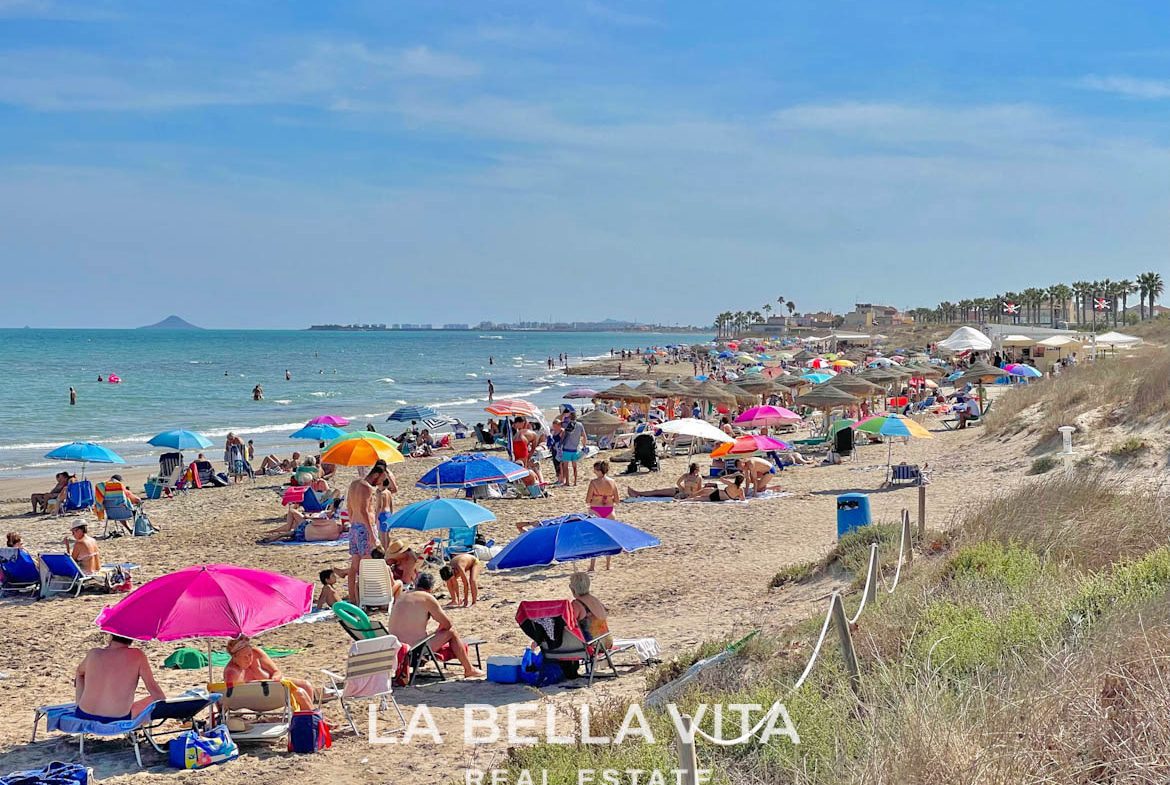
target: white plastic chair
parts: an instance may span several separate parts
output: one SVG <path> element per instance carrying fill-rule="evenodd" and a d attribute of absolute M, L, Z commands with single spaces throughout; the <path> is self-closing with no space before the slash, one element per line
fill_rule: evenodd
<path fill-rule="evenodd" d="M 380 559 L 363 559 L 359 565 L 358 588 L 361 608 L 378 608 L 385 607 L 388 614 L 393 604 L 393 578 L 389 567 L 386 562 Z"/>

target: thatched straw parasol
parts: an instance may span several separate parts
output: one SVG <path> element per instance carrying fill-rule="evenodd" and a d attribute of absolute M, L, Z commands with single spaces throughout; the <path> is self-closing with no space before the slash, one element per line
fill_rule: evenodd
<path fill-rule="evenodd" d="M 641 402 L 650 402 L 650 396 L 646 394 L 633 389 L 623 383 L 617 385 L 601 392 L 596 396 L 596 400 L 608 400 L 630 402 L 628 401 Z"/>

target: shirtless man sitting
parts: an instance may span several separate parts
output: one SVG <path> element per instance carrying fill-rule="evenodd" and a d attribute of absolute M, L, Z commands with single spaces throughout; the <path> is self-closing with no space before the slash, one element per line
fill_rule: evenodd
<path fill-rule="evenodd" d="M 152 702 L 165 699 L 166 695 L 157 682 L 145 653 L 132 647 L 133 640 L 119 636 L 111 636 L 110 642 L 103 648 L 90 649 L 77 668 L 75 678 L 75 701 L 77 705 L 76 716 L 81 719 L 108 722 L 130 719 Z M 140 680 L 150 696 L 135 702 L 134 697 Z"/>
<path fill-rule="evenodd" d="M 290 506 L 286 514 L 286 524 L 264 532 L 258 542 L 269 543 L 284 540 L 295 542 L 329 542 L 338 540 L 346 530 L 346 525 L 333 517 L 339 502 L 335 502 L 328 511 L 306 514 Z"/>
<path fill-rule="evenodd" d="M 396 601 L 390 615 L 388 631 L 410 647 L 429 636 L 427 628 L 431 619 L 439 624 L 429 645 L 438 658 L 445 660 L 457 659 L 464 669 L 464 678 L 482 678 L 484 673 L 471 665 L 466 646 L 452 627 L 452 622 L 432 595 L 433 579 L 429 573 L 423 573 L 417 577 L 414 590 L 405 593 Z"/>
<path fill-rule="evenodd" d="M 65 537 L 65 543 L 71 556 L 84 574 L 94 574 L 100 571 L 101 565 L 99 550 L 96 540 L 87 534 L 87 526 L 79 517 L 71 529 L 71 537 Z"/>
<path fill-rule="evenodd" d="M 44 493 L 35 493 L 31 495 L 32 513 L 43 512 L 48 512 L 48 505 L 50 500 L 58 498 L 63 494 L 69 483 L 70 475 L 68 472 L 57 472 L 55 479 L 56 484 L 50 492 Z"/>
<path fill-rule="evenodd" d="M 297 702 L 302 710 L 311 709 L 314 705 L 315 688 L 308 680 L 286 677 L 261 648 L 253 646 L 248 638 L 241 636 L 230 641 L 226 649 L 231 658 L 229 662 L 224 668 L 224 682 L 229 686 L 236 684 L 260 681 L 286 681 L 292 684 Z"/>
<path fill-rule="evenodd" d="M 484 570 L 484 565 L 474 554 L 468 553 L 454 554 L 447 563 L 440 570 L 440 577 L 445 583 L 451 598 L 446 608 L 463 607 L 469 607 L 477 602 L 478 596 L 478 578 Z M 462 587 L 463 602 L 460 604 L 460 587 Z"/>

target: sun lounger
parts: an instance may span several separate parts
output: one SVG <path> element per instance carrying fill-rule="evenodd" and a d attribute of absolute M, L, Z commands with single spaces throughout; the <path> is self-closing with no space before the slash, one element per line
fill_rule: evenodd
<path fill-rule="evenodd" d="M 140 742 L 146 742 L 159 753 L 165 753 L 160 740 L 164 734 L 157 733 L 167 722 L 176 721 L 194 728 L 194 717 L 221 699 L 222 694 L 213 692 L 209 693 L 199 690 L 151 703 L 142 712 L 128 720 L 105 722 L 77 718 L 76 713 L 77 703 L 71 703 L 37 707 L 34 711 L 34 721 L 31 742 L 35 742 L 39 723 L 43 717 L 48 732 L 56 731 L 78 736 L 80 756 L 84 759 L 86 735 L 108 738 L 125 737 L 132 743 L 138 765 L 142 766 Z"/>
<path fill-rule="evenodd" d="M 21 549 L 2 549 L 6 552 L 0 559 L 0 596 L 6 596 L 12 594 L 39 594 L 41 583 L 40 571 L 33 557 L 28 552 Z"/>
<path fill-rule="evenodd" d="M 252 741 L 275 741 L 287 736 L 293 712 L 291 691 L 287 683 L 267 680 L 230 685 L 216 683 L 208 685 L 208 690 L 223 694 L 216 707 L 220 722 L 228 723 L 232 739 L 237 742 Z M 242 730 L 232 728 L 236 721 L 242 723 Z"/>
<path fill-rule="evenodd" d="M 349 703 L 356 700 L 378 700 L 380 712 L 392 704 L 401 724 L 394 732 L 405 729 L 405 720 L 392 691 L 394 678 L 397 672 L 400 643 L 396 636 L 387 635 L 376 638 L 356 640 L 350 645 L 344 677 L 325 668 L 321 671 L 329 680 L 330 684 L 324 687 L 325 698 L 336 698 L 340 703 L 347 722 L 356 734 L 360 734 Z"/>
<path fill-rule="evenodd" d="M 78 597 L 85 586 L 91 584 L 99 584 L 108 589 L 112 575 L 119 570 L 131 572 L 139 567 L 131 563 L 103 565 L 100 571 L 95 573 L 84 573 L 71 555 L 58 553 L 41 553 L 39 557 L 42 567 L 42 596 L 48 597 L 57 594 L 73 594 Z"/>
<path fill-rule="evenodd" d="M 612 642 L 612 636 L 608 633 L 587 641 L 578 625 L 569 600 L 520 601 L 516 617 L 517 622 L 526 635 L 539 645 L 546 659 L 569 665 L 583 664 L 590 687 L 596 674 L 598 663 L 603 660 L 609 667 L 614 678 L 619 675 L 611 658 L 612 654 L 634 649 L 632 642 L 620 647 L 612 644 L 608 648 L 603 644 L 607 638 Z"/>

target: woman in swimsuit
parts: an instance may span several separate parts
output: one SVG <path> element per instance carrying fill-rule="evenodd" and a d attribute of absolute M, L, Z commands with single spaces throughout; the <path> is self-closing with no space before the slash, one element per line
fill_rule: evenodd
<path fill-rule="evenodd" d="M 744 477 L 741 473 L 730 477 L 717 478 L 727 487 L 722 488 L 715 486 L 707 486 L 687 499 L 689 501 L 701 501 L 720 502 L 732 500 L 742 501 L 746 498 L 743 489 Z"/>
<path fill-rule="evenodd" d="M 258 542 L 267 543 L 279 541 L 302 542 L 321 542 L 338 540 L 346 530 L 346 526 L 334 518 L 339 501 L 334 501 L 326 512 L 307 514 L 290 506 L 286 516 L 286 524 L 265 532 Z"/>
<path fill-rule="evenodd" d="M 647 491 L 640 491 L 630 487 L 627 491 L 628 498 L 648 497 L 673 498 L 680 500 L 684 500 L 701 491 L 703 487 L 703 483 L 698 463 L 691 463 L 688 468 L 688 472 L 680 477 L 673 488 L 665 488 Z"/>
<path fill-rule="evenodd" d="M 586 495 L 586 503 L 597 517 L 612 519 L 614 507 L 620 498 L 620 490 L 615 481 L 607 476 L 610 467 L 608 461 L 603 460 L 594 463 L 593 468 L 596 476 L 588 485 Z M 594 571 L 596 559 L 592 559 L 589 566 L 589 571 Z M 610 569 L 611 557 L 607 555 L 605 569 Z"/>
<path fill-rule="evenodd" d="M 612 648 L 613 641 L 608 628 L 608 610 L 591 592 L 591 580 L 589 574 L 576 572 L 570 576 L 570 590 L 574 597 L 572 605 L 576 620 L 587 642 L 599 638 L 596 645 L 604 649 Z"/>

